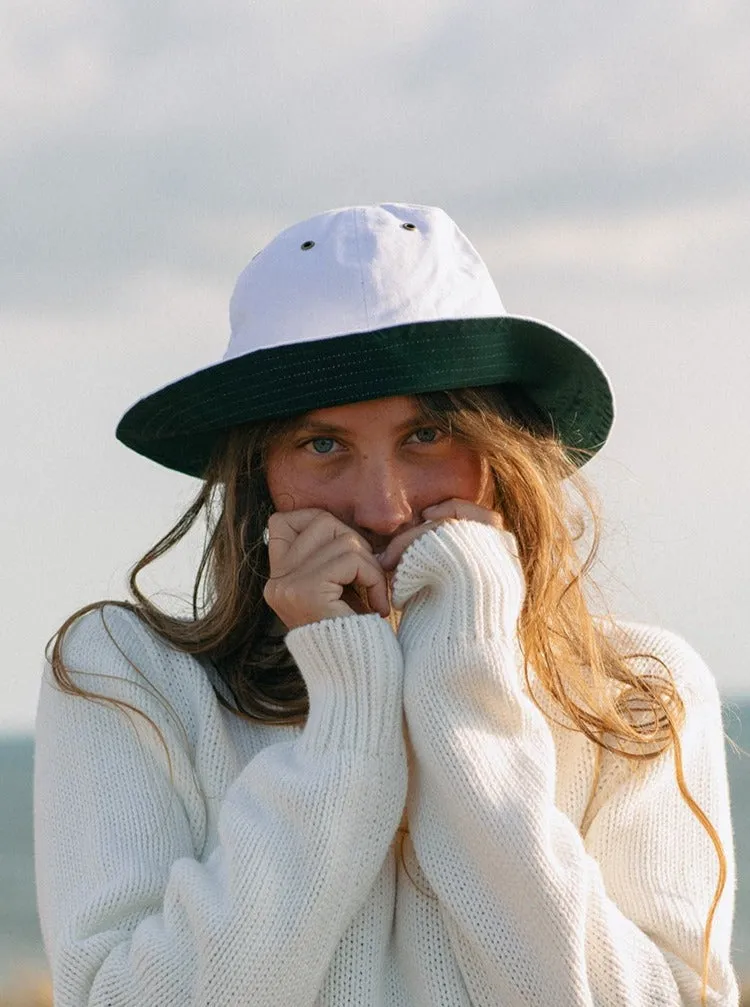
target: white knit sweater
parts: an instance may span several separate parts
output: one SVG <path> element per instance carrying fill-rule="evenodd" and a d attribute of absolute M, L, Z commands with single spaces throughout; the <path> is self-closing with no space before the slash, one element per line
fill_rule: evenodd
<path fill-rule="evenodd" d="M 82 687 L 125 700 L 154 719 L 168 744 L 169 763 L 154 731 L 140 716 L 60 693 L 46 668 L 38 708 L 35 777 L 35 847 L 39 911 L 58 1007 L 187 1007 L 191 1005 L 291 1007 L 319 1005 L 519 1007 L 523 1005 L 638 1007 L 700 1004 L 703 930 L 716 887 L 719 862 L 709 837 L 679 795 L 671 752 L 636 769 L 605 753 L 596 783 L 594 746 L 583 735 L 543 715 L 527 694 L 514 630 L 524 590 L 511 536 L 479 523 L 458 520 L 429 530 L 405 552 L 394 579 L 394 601 L 405 610 L 398 634 L 377 614 L 330 619 L 290 631 L 285 639 L 310 691 L 310 714 L 304 728 L 255 725 L 224 710 L 212 690 L 212 667 L 173 650 L 130 613 L 112 606 L 104 610 L 113 641 L 95 611 L 76 622 L 64 652 Z M 696 653 L 678 637 L 658 629 L 620 624 L 631 649 L 659 654 L 673 673 L 688 713 L 681 735 L 686 784 L 722 838 L 729 871 L 711 935 L 708 1004 L 737 1005 L 738 993 L 730 959 L 735 874 L 720 702 L 714 679 Z M 400 861 L 396 832 L 406 804 L 411 835 Z"/>

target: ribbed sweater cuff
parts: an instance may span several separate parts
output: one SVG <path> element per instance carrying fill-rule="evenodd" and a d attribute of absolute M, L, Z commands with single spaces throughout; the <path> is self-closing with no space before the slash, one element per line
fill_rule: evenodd
<path fill-rule="evenodd" d="M 350 749 L 373 753 L 400 748 L 402 743 L 403 661 L 401 650 L 391 625 L 376 613 L 332 618 L 292 629 L 286 636 L 286 644 L 306 683 L 309 699 L 310 711 L 301 739 L 302 745 L 316 751 Z"/>
<path fill-rule="evenodd" d="M 418 644 L 421 633 L 437 634 L 445 638 L 484 639 L 499 634 L 512 637 L 524 597 L 524 581 L 517 553 L 517 545 L 512 534 L 483 523 L 464 519 L 440 524 L 422 535 L 405 551 L 394 577 L 391 599 L 397 608 L 406 608 L 398 636 L 405 651 Z"/>

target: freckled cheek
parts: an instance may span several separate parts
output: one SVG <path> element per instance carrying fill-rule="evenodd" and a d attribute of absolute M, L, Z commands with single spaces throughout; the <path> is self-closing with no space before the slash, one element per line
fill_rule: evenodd
<path fill-rule="evenodd" d="M 415 489 L 415 495 L 419 496 L 422 507 L 449 499 L 456 498 L 471 501 L 478 501 L 482 495 L 486 482 L 482 464 L 479 458 L 460 455 L 449 459 L 443 460 L 440 465 L 429 471 L 421 473 Z"/>
<path fill-rule="evenodd" d="M 270 496 L 276 510 L 284 512 L 305 506 L 303 500 L 304 492 L 296 473 L 282 460 L 271 459 L 266 469 L 266 480 Z"/>
<path fill-rule="evenodd" d="M 335 478 L 334 473 L 329 470 L 314 472 L 305 471 L 303 466 L 280 465 L 269 465 L 266 476 L 270 495 L 275 508 L 281 512 L 311 508 L 318 508 L 337 513 L 341 506 L 350 496 L 346 479 Z"/>

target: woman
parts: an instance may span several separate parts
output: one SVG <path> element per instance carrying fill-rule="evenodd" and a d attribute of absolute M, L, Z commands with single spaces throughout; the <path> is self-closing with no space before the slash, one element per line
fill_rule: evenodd
<path fill-rule="evenodd" d="M 686 642 L 662 630 L 592 617 L 583 584 L 591 560 L 575 553 L 583 528 L 574 493 L 590 501 L 577 470 L 605 442 L 613 417 L 609 382 L 595 359 L 574 341 L 542 322 L 507 316 L 484 264 L 454 222 L 436 207 L 385 204 L 332 210 L 286 229 L 255 257 L 238 280 L 231 304 L 231 339 L 225 358 L 142 399 L 123 416 L 117 437 L 144 456 L 204 480 L 193 506 L 132 571 L 133 604 L 100 602 L 72 615 L 58 633 L 40 693 L 35 784 L 36 851 L 40 917 L 59 1005 L 612 1005 L 737 1004 L 737 987 L 730 963 L 734 865 L 720 703 L 713 676 Z M 138 591 L 137 573 L 181 539 L 204 511 L 209 530 L 188 620 L 166 615 Z"/>

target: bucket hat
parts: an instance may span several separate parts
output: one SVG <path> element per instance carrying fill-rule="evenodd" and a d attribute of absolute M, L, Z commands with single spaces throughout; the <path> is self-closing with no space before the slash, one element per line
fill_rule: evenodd
<path fill-rule="evenodd" d="M 385 203 L 332 209 L 286 228 L 257 253 L 239 276 L 230 303 L 230 341 L 222 359 L 170 383 L 136 402 L 121 418 L 115 434 L 124 445 L 170 469 L 202 478 L 216 441 L 228 427 L 254 420 L 287 417 L 314 409 L 378 398 L 465 387 L 510 384 L 520 387 L 544 415 L 578 467 L 604 445 L 614 419 L 613 397 L 608 377 L 594 356 L 571 337 L 538 319 L 507 314 L 488 269 L 472 244 L 444 209 L 417 204 Z"/>

